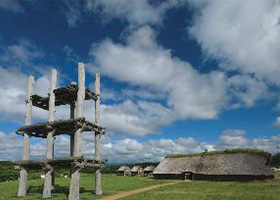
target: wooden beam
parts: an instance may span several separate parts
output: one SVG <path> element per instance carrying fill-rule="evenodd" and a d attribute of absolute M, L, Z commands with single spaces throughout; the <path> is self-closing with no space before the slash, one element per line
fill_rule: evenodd
<path fill-rule="evenodd" d="M 76 118 L 83 118 L 83 102 L 85 98 L 85 73 L 84 64 L 82 63 L 78 63 L 78 90 L 77 94 L 76 111 Z M 74 200 L 79 199 L 79 193 L 80 187 L 79 189 L 80 172 L 80 168 L 77 168 L 79 167 L 73 165 L 71 168 L 71 179 L 70 184 L 69 195 L 68 199 L 70 200 Z M 78 128 L 75 133 L 74 136 L 74 141 L 73 156 L 76 157 L 80 157 L 82 154 L 82 133 L 83 129 L 82 128 Z"/>
<path fill-rule="evenodd" d="M 51 191 L 53 190 L 52 186 L 53 182 L 52 178 L 53 172 L 53 168 L 51 166 L 47 165 L 49 167 L 44 170 L 46 171 L 45 174 L 44 186 L 43 193 L 43 198 L 47 198 L 51 197 Z"/>
<path fill-rule="evenodd" d="M 50 80 L 49 97 L 49 107 L 48 118 L 48 122 L 52 122 L 54 121 L 55 109 L 55 97 L 54 90 L 56 89 L 57 79 L 57 70 L 55 69 L 51 69 L 50 76 Z"/>
<path fill-rule="evenodd" d="M 78 63 L 78 88 L 77 97 L 76 114 L 76 118 L 82 118 L 84 116 L 83 113 L 83 104 L 85 97 L 85 73 L 84 64 L 82 63 Z"/>
<path fill-rule="evenodd" d="M 95 124 L 98 126 L 100 126 L 100 73 L 98 72 L 96 73 L 95 88 L 95 93 L 97 98 L 95 102 Z M 102 159 L 101 158 L 101 145 L 100 141 L 102 133 L 99 131 L 97 132 L 95 132 L 95 158 L 98 160 Z M 99 168 L 96 170 L 95 181 L 95 194 L 98 195 L 102 195 L 101 178 L 101 168 Z"/>
<path fill-rule="evenodd" d="M 73 157 L 74 145 L 74 133 L 70 134 L 70 157 Z M 72 104 L 70 106 L 70 119 L 74 119 L 75 117 L 75 106 L 76 105 Z"/>
<path fill-rule="evenodd" d="M 49 105 L 48 120 L 49 124 L 54 122 L 55 108 L 55 98 L 54 89 L 56 88 L 57 80 L 57 70 L 55 69 L 51 69 L 50 75 L 50 79 L 49 98 Z M 50 168 L 46 169 L 45 179 L 44 183 L 43 198 L 47 198 L 51 197 L 51 192 L 54 188 L 54 175 L 53 170 L 50 166 Z M 55 130 L 51 130 L 47 135 L 46 154 L 46 159 L 50 159 L 54 158 L 54 136 Z"/>
<path fill-rule="evenodd" d="M 32 110 L 32 103 L 31 96 L 33 92 L 34 86 L 34 78 L 33 76 L 29 76 L 28 79 L 28 84 L 26 100 L 26 104 L 25 121 L 25 125 L 29 125 L 31 124 Z M 27 185 L 27 181 L 28 177 L 27 170 L 23 167 L 21 167 L 20 174 L 19 182 L 19 186 L 17 196 L 24 196 L 26 195 Z M 22 159 L 25 160 L 30 160 L 30 138 L 28 134 L 26 132 L 23 136 L 23 142 Z"/>
<path fill-rule="evenodd" d="M 68 200 L 75 200 L 79 199 L 79 192 L 80 188 L 79 188 L 80 172 L 80 168 L 77 167 L 73 165 L 72 167 L 72 171 L 70 183 L 69 193 Z"/>

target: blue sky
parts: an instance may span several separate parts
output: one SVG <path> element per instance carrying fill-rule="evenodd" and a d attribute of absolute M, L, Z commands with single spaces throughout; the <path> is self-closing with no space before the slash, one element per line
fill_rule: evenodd
<path fill-rule="evenodd" d="M 187 153 L 230 148 L 259 148 L 272 153 L 277 152 L 277 148 L 280 144 L 279 90 L 280 58 L 280 0 L 269 1 L 255 0 L 230 0 L 226 2 L 221 0 L 168 0 L 164 1 L 148 0 L 135 1 L 131 0 L 38 1 L 2 0 L 0 4 L 0 120 L 0 159 L 21 159 L 21 138 L 13 132 L 23 124 L 27 76 L 31 74 L 35 75 L 35 91 L 42 95 L 47 94 L 49 69 L 55 67 L 59 72 L 59 85 L 66 85 L 77 78 L 77 62 L 85 62 L 87 72 L 86 81 L 87 87 L 93 87 L 95 70 L 101 71 L 102 125 L 106 126 L 108 131 L 102 140 L 103 154 L 110 162 L 158 161 L 168 154 L 175 153 Z M 45 140 L 31 139 L 31 157 L 45 157 Z M 56 156 L 67 156 L 69 152 L 69 137 L 56 137 Z M 83 155 L 93 155 L 93 133 L 85 133 L 83 139 Z M 33 117 L 34 122 L 43 121 L 47 118 L 47 113 L 34 108 Z M 59 107 L 56 113 L 56 119 L 68 118 L 68 107 Z M 93 120 L 93 104 L 89 102 L 85 106 L 85 115 L 89 120 Z M 13 148 L 12 156 L 6 153 Z"/>

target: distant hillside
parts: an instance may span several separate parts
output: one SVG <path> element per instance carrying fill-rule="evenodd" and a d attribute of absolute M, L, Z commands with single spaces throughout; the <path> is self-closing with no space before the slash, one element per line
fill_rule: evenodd
<path fill-rule="evenodd" d="M 0 182 L 6 181 L 9 180 L 16 180 L 19 174 L 19 171 L 14 169 L 14 163 L 10 161 L 0 161 Z"/>

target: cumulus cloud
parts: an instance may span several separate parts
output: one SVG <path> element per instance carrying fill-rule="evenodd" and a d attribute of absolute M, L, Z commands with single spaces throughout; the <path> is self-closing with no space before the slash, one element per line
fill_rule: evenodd
<path fill-rule="evenodd" d="M 129 83 L 135 85 L 146 86 L 168 94 L 167 102 L 169 107 L 173 109 L 175 113 L 185 119 L 189 118 L 200 119 L 212 119 L 216 117 L 225 103 L 225 95 L 226 91 L 223 72 L 212 72 L 208 74 L 201 74 L 197 71 L 188 63 L 172 56 L 169 50 L 165 49 L 156 42 L 155 33 L 149 26 L 144 26 L 132 32 L 126 39 L 125 44 L 115 43 L 107 39 L 97 45 L 95 44 L 90 52 L 90 54 L 98 64 L 102 73 L 118 81 Z"/>
<path fill-rule="evenodd" d="M 2 131 L 0 131 L 0 159 L 5 160 L 16 160 L 21 158 L 22 142 L 23 141 L 19 138 L 18 138 L 16 134 L 12 133 L 6 133 Z"/>
<path fill-rule="evenodd" d="M 245 138 L 245 132 L 244 130 L 240 130 L 236 129 L 237 130 L 229 130 L 231 129 L 223 131 L 223 132 L 220 137 L 220 142 L 219 147 L 226 149 L 230 149 L 234 148 L 243 147 L 249 146 L 249 140 Z"/>
<path fill-rule="evenodd" d="M 189 29 L 189 33 L 200 43 L 202 49 L 206 55 L 217 59 L 224 63 L 221 67 L 227 70 L 237 70 L 243 73 L 253 74 L 257 77 L 265 80 L 272 84 L 280 84 L 278 76 L 280 69 L 280 47 L 279 43 L 280 35 L 280 0 L 274 0 L 269 1 L 261 0 L 249 0 L 245 1 L 239 0 L 231 0 L 227 1 L 219 0 L 189 0 L 196 10 L 196 16 L 192 25 Z"/>
<path fill-rule="evenodd" d="M 129 134 L 134 135 L 143 136 L 152 133 L 158 133 L 158 128 L 164 126 L 171 125 L 176 117 L 172 111 L 158 103 L 151 102 L 145 101 L 140 101 L 137 103 L 135 103 L 130 100 L 127 100 L 122 103 L 109 105 L 102 105 L 101 107 L 102 117 L 101 115 L 102 124 L 107 127 L 110 131 Z"/>
<path fill-rule="evenodd" d="M 0 107 L 1 115 L 0 120 L 5 122 L 10 121 L 16 122 L 21 124 L 23 122 L 25 110 L 25 103 L 27 84 L 27 75 L 21 71 L 15 68 L 11 68 L 7 69 L 0 66 Z M 40 94 L 49 86 L 48 79 L 44 76 L 40 76 L 42 77 L 37 78 L 35 82 L 35 91 Z M 35 118 L 45 119 L 46 112 L 35 108 L 33 114 Z"/>
<path fill-rule="evenodd" d="M 128 134 L 142 136 L 152 133 L 158 133 L 158 128 L 164 126 L 170 125 L 176 118 L 171 110 L 158 103 L 141 100 L 136 103 L 130 100 L 126 100 L 120 103 L 107 105 L 102 103 L 101 107 L 101 113 L 102 111 L 101 119 L 102 125 L 107 127 L 108 130 L 123 134 Z M 27 79 L 28 75 L 16 68 L 6 68 L 0 67 L 0 109 L 1 113 L 0 121 L 5 122 L 11 121 L 18 124 L 23 124 L 24 120 L 26 91 L 27 87 Z M 47 73 L 47 76 L 40 76 L 35 79 L 34 93 L 44 96 L 47 95 L 49 84 L 49 77 Z M 90 121 L 94 121 L 94 101 L 86 101 L 84 104 L 84 116 Z M 60 106 L 56 108 L 56 119 L 69 119 L 70 113 L 70 106 Z M 35 121 L 43 121 L 47 119 L 48 113 L 40 108 L 33 107 L 33 114 L 32 119 Z"/>
<path fill-rule="evenodd" d="M 237 129 L 233 130 L 229 129 L 222 132 L 217 143 L 211 143 L 203 141 L 202 142 L 192 137 L 181 137 L 173 139 L 166 138 L 156 139 L 150 139 L 145 141 L 141 141 L 131 138 L 113 139 L 112 134 L 111 133 L 104 135 L 101 141 L 102 147 L 102 157 L 108 159 L 109 163 L 126 163 L 145 162 L 149 161 L 154 162 L 162 160 L 166 155 L 182 153 L 199 153 L 206 150 L 211 151 L 224 149 L 241 148 L 254 148 L 261 149 L 267 152 L 274 153 L 278 151 L 277 146 L 280 146 L 280 135 L 276 135 L 271 137 L 257 138 L 247 138 L 244 130 Z M 21 159 L 22 138 L 17 137 L 14 133 L 8 134 L 0 131 L 0 159 L 16 160 Z M 68 136 L 58 136 L 55 140 L 55 156 L 57 157 L 70 156 L 70 148 L 69 150 L 70 140 Z M 47 140 L 41 139 L 42 140 L 31 138 L 31 158 L 33 159 L 44 158 L 46 154 L 45 144 Z M 82 154 L 85 156 L 94 156 L 94 134 L 90 132 L 88 134 L 86 131 L 83 135 L 83 150 Z"/>
<path fill-rule="evenodd" d="M 218 149 L 222 149 L 243 148 L 254 148 L 263 150 L 267 152 L 273 153 L 277 153 L 278 151 L 277 147 L 280 145 L 280 135 L 276 135 L 271 137 L 248 138 L 246 136 L 246 131 L 244 130 L 237 129 L 231 130 L 233 129 L 227 129 L 229 130 L 224 130 L 220 136 L 219 143 L 217 143 L 216 148 Z"/>

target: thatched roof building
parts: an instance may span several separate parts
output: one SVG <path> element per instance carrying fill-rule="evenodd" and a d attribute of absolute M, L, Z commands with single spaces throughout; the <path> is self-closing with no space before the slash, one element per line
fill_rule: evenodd
<path fill-rule="evenodd" d="M 132 176 L 139 175 L 143 174 L 143 168 L 140 166 L 134 166 L 131 170 L 131 174 Z"/>
<path fill-rule="evenodd" d="M 164 179 L 168 178 L 175 179 L 185 179 L 208 180 L 261 180 L 270 178 L 274 178 L 274 173 L 270 167 L 270 154 L 260 151 L 256 150 L 240 149 L 235 150 L 228 150 L 212 152 L 207 152 L 199 154 L 187 154 L 171 155 L 166 157 L 156 168 L 153 173 L 154 177 L 158 179 Z"/>
<path fill-rule="evenodd" d="M 119 175 L 123 176 L 130 175 L 130 171 L 131 171 L 129 167 L 127 166 L 122 166 L 117 170 L 118 174 Z"/>
<path fill-rule="evenodd" d="M 144 168 L 144 170 L 143 170 L 145 175 L 151 175 L 153 172 L 155 168 L 154 166 L 146 166 L 148 167 Z"/>

